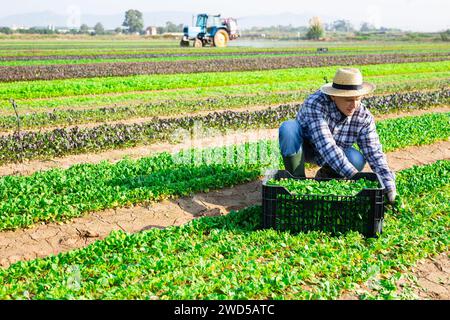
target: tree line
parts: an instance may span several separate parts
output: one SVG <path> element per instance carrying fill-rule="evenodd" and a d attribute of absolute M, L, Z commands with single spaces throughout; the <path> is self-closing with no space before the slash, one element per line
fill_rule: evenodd
<path fill-rule="evenodd" d="M 116 28 L 113 30 L 106 30 L 101 22 L 96 23 L 94 27 L 92 28 L 85 23 L 81 24 L 78 29 L 74 28 L 68 30 L 68 33 L 73 34 L 90 34 L 94 35 L 113 34 L 119 33 L 134 34 L 145 34 L 143 14 L 138 10 L 130 9 L 125 12 L 124 20 L 121 26 Z M 26 29 L 20 29 L 14 30 L 8 27 L 0 27 L 0 33 L 8 34 L 19 33 L 42 34 L 53 34 L 60 33 L 59 31 L 52 28 L 45 28 L 33 27 Z M 182 32 L 183 28 L 183 24 L 176 24 L 170 21 L 166 21 L 165 26 L 157 26 L 156 29 L 158 34 L 162 34 L 168 32 Z"/>

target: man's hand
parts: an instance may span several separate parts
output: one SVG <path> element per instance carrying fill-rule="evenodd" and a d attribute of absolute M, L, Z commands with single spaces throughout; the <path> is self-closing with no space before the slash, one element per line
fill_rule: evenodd
<path fill-rule="evenodd" d="M 391 205 L 395 204 L 395 200 L 396 196 L 397 195 L 396 190 L 393 190 L 387 193 L 388 201 Z"/>

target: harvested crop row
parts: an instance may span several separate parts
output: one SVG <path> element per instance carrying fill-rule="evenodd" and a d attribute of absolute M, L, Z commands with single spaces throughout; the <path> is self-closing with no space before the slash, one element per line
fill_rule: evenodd
<path fill-rule="evenodd" d="M 257 206 L 231 213 L 225 216 L 200 218 L 180 227 L 172 227 L 161 230 L 157 228 L 131 235 L 120 231 L 112 233 L 102 241 L 98 241 L 85 248 L 41 259 L 15 263 L 7 269 L 0 269 L 0 298 L 5 299 L 336 299 L 344 290 L 348 290 L 375 277 L 408 268 L 427 256 L 448 250 L 448 220 L 446 216 L 449 210 L 449 179 L 450 161 L 439 161 L 431 165 L 416 167 L 399 172 L 397 176 L 399 194 L 403 205 L 394 213 L 391 209 L 387 212 L 383 234 L 377 239 L 366 239 L 354 232 L 336 237 L 320 232 L 293 234 L 260 229 L 261 206 Z M 395 287 L 386 279 L 385 298 L 395 298 Z"/>
<path fill-rule="evenodd" d="M 45 80 L 100 77 L 121 76 L 153 74 L 166 74 L 212 72 L 246 71 L 282 69 L 339 65 L 357 65 L 375 64 L 441 61 L 450 60 L 450 54 L 446 53 L 440 55 L 426 53 L 424 54 L 397 54 L 375 55 L 343 55 L 282 57 L 238 59 L 223 59 L 203 61 L 191 61 L 187 63 L 180 61 L 142 62 L 106 63 L 71 65 L 30 66 L 18 67 L 0 66 L 0 81 L 5 82 L 31 80 Z"/>
<path fill-rule="evenodd" d="M 337 67 L 319 67 L 317 68 L 305 68 L 233 72 L 221 72 L 159 75 L 142 75 L 123 77 L 102 77 L 94 78 L 27 81 L 0 83 L 0 102 L 8 103 L 9 99 L 29 99 L 72 96 L 77 95 L 85 95 L 147 91 L 175 89 L 177 90 L 189 88 L 196 90 L 221 86 L 225 86 L 258 84 L 262 85 L 295 82 L 298 90 L 323 84 L 325 75 L 331 79 Z M 450 69 L 450 59 L 449 61 L 413 63 L 365 65 L 358 66 L 366 78 L 371 77 L 384 77 L 383 81 L 387 82 L 400 77 L 413 78 L 419 73 L 423 75 L 437 73 L 447 74 Z"/>
<path fill-rule="evenodd" d="M 237 112 L 229 111 L 219 113 L 215 112 L 206 115 L 190 116 L 172 119 L 155 119 L 146 123 L 101 125 L 96 127 L 81 129 L 77 127 L 66 129 L 59 129 L 43 132 L 24 132 L 11 134 L 0 137 L 0 163 L 14 162 L 23 159 L 58 156 L 130 146 L 157 141 L 169 141 L 186 138 L 193 134 L 198 135 L 207 134 L 211 136 L 211 132 L 203 132 L 201 128 L 206 128 L 220 132 L 233 129 L 272 128 L 280 125 L 282 121 L 293 118 L 298 110 L 299 106 L 294 104 L 292 105 L 282 105 L 276 108 L 271 108 L 262 110 Z M 407 94 L 400 98 L 396 98 L 391 96 L 374 98 L 370 101 L 373 108 L 386 109 L 388 105 L 397 108 L 407 108 L 412 104 L 420 108 L 420 101 L 427 102 L 426 98 L 421 98 L 422 94 Z M 422 116 L 411 122 L 411 126 L 417 126 L 426 119 L 433 119 L 437 122 L 431 125 L 431 129 L 439 126 L 440 135 L 445 134 L 449 135 L 448 114 L 432 114 Z M 447 103 L 449 99 L 450 89 L 441 92 L 422 95 L 435 103 L 443 102 Z"/>
<path fill-rule="evenodd" d="M 22 129 L 29 129 L 60 125 L 75 125 L 95 122 L 120 120 L 141 117 L 179 115 L 189 112 L 193 112 L 243 107 L 247 106 L 283 104 L 302 101 L 309 93 L 300 91 L 284 93 L 265 93 L 261 89 L 259 95 L 222 95 L 215 97 L 199 99 L 173 99 L 133 106 L 115 107 L 92 109 L 66 109 L 43 112 L 31 113 L 20 116 L 20 124 Z M 408 110 L 416 108 L 425 108 L 429 106 L 436 106 L 441 104 L 450 103 L 449 90 L 430 91 L 425 93 L 419 92 L 402 93 L 376 97 L 365 98 L 366 104 L 374 111 L 378 113 L 386 112 L 407 107 Z M 0 132 L 16 129 L 17 125 L 17 119 L 15 115 L 0 116 Z"/>
<path fill-rule="evenodd" d="M 279 151 L 278 141 L 261 141 L 223 147 L 184 150 L 172 155 L 161 153 L 151 157 L 145 157 L 138 160 L 123 160 L 116 163 L 82 164 L 73 166 L 65 170 L 57 169 L 36 173 L 30 176 L 7 176 L 0 178 L 0 229 L 13 229 L 28 226 L 39 221 L 61 221 L 81 215 L 85 212 L 171 198 L 216 188 L 221 188 L 256 179 L 266 167 L 282 167 L 282 161 Z M 387 152 L 413 145 L 424 145 L 448 138 L 450 131 L 448 123 L 450 114 L 441 116 L 433 115 L 386 120 L 377 123 L 377 129 L 383 146 L 383 150 Z M 447 120 L 447 128 L 442 128 Z"/>

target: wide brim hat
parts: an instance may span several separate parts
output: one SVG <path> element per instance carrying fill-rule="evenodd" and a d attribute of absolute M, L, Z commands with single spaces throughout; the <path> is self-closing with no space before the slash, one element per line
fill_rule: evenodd
<path fill-rule="evenodd" d="M 361 73 L 359 69 L 355 68 L 341 68 L 336 71 L 336 73 L 332 83 L 328 83 L 322 86 L 320 89 L 322 92 L 328 95 L 343 97 L 349 97 L 362 96 L 370 93 L 375 90 L 375 85 L 364 81 Z"/>

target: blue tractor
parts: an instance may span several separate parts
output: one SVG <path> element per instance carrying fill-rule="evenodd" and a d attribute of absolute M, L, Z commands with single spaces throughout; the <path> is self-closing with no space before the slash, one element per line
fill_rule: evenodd
<path fill-rule="evenodd" d="M 220 14 L 218 15 L 198 14 L 195 26 L 190 27 L 186 26 L 182 29 L 184 34 L 179 46 L 186 47 L 190 46 L 190 41 L 193 41 L 193 47 L 202 47 L 208 45 L 219 47 L 226 47 L 229 41 L 238 38 L 239 34 L 236 20 L 232 18 L 221 19 Z"/>

